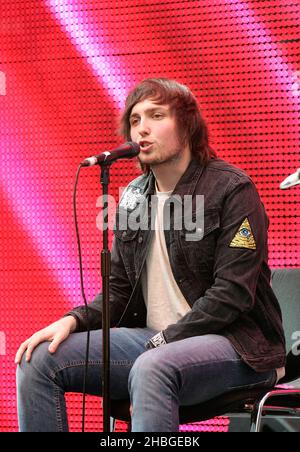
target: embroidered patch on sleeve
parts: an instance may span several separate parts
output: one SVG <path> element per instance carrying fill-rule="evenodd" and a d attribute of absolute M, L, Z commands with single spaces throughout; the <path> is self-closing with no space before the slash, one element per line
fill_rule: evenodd
<path fill-rule="evenodd" d="M 244 248 L 256 250 L 256 244 L 251 228 L 248 218 L 245 218 L 234 237 L 229 246 L 232 247 Z"/>

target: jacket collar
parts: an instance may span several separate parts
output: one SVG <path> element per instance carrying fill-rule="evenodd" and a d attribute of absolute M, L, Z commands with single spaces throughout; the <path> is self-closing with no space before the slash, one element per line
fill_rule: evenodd
<path fill-rule="evenodd" d="M 171 195 L 178 195 L 182 197 L 185 195 L 192 195 L 194 192 L 198 181 L 203 172 L 204 168 L 196 159 L 192 159 L 190 162 L 188 167 L 179 180 L 174 189 Z M 152 171 L 150 171 L 147 185 L 145 191 L 145 196 L 151 195 L 155 193 L 155 179 L 154 175 Z"/>

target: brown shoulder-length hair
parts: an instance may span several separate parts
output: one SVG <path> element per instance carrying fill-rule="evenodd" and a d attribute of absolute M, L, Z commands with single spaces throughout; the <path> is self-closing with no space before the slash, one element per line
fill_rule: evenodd
<path fill-rule="evenodd" d="M 193 157 L 198 160 L 200 164 L 206 165 L 210 159 L 216 157 L 215 151 L 209 146 L 209 142 L 207 125 L 203 117 L 194 95 L 188 87 L 173 80 L 162 78 L 148 78 L 139 83 L 129 94 L 126 100 L 124 111 L 120 121 L 120 131 L 127 141 L 131 141 L 130 128 L 130 116 L 133 108 L 137 103 L 146 99 L 150 99 L 159 104 L 168 105 L 175 116 L 180 139 L 183 146 L 188 144 Z M 144 173 L 148 173 L 150 169 L 148 165 L 140 165 Z"/>

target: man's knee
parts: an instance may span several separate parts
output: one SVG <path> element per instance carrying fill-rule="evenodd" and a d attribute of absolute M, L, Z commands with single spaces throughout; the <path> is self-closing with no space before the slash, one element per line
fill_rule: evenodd
<path fill-rule="evenodd" d="M 166 358 L 158 349 L 153 349 L 155 350 L 150 350 L 144 353 L 137 358 L 130 372 L 129 377 L 129 385 L 136 384 L 143 384 L 148 381 L 155 379 L 159 380 L 163 382 L 165 379 L 169 380 L 172 376 L 174 374 L 174 370 L 172 365 Z"/>
<path fill-rule="evenodd" d="M 34 378 L 36 374 L 47 374 L 53 366 L 53 357 L 48 350 L 49 342 L 44 342 L 40 344 L 33 350 L 30 361 L 26 361 L 26 351 L 23 355 L 20 363 L 17 367 L 17 382 L 18 386 L 34 382 Z"/>

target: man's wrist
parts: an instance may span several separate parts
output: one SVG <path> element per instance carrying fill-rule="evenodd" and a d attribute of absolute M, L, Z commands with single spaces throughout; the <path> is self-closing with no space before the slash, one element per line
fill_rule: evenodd
<path fill-rule="evenodd" d="M 70 314 L 68 314 L 64 316 L 63 319 L 67 319 L 67 320 L 70 325 L 70 333 L 76 332 L 75 331 L 77 327 L 77 321 L 76 317 Z"/>
<path fill-rule="evenodd" d="M 159 347 L 163 345 L 167 344 L 165 337 L 163 332 L 161 331 L 153 336 L 146 344 L 146 349 L 150 349 Z"/>

